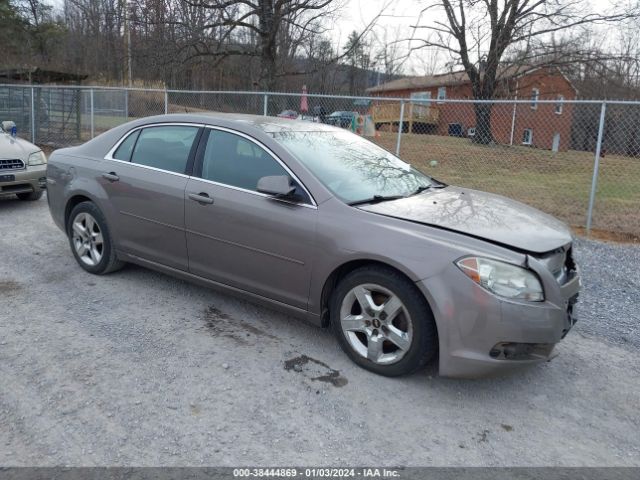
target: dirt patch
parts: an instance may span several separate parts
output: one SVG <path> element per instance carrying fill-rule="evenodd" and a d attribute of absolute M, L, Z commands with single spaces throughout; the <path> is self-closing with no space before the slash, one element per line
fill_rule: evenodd
<path fill-rule="evenodd" d="M 9 293 L 18 291 L 22 289 L 23 288 L 21 284 L 17 282 L 9 280 L 7 281 L 0 281 L 0 293 Z"/>
<path fill-rule="evenodd" d="M 345 377 L 341 376 L 338 370 L 333 369 L 323 362 L 305 355 L 301 355 L 285 361 L 284 365 L 284 369 L 288 371 L 294 371 L 302 374 L 311 380 L 329 383 L 336 387 L 343 387 L 349 382 Z"/>
<path fill-rule="evenodd" d="M 630 233 L 609 231 L 600 229 L 591 229 L 590 235 L 587 237 L 586 229 L 583 227 L 572 226 L 573 231 L 579 236 L 591 239 L 619 243 L 640 244 L 640 235 L 635 235 Z"/>
<path fill-rule="evenodd" d="M 253 345 L 258 337 L 267 338 L 273 340 L 280 340 L 275 336 L 270 334 L 242 320 L 234 318 L 224 313 L 214 306 L 209 306 L 205 311 L 205 327 L 215 336 L 220 336 L 232 339 L 241 345 Z"/>

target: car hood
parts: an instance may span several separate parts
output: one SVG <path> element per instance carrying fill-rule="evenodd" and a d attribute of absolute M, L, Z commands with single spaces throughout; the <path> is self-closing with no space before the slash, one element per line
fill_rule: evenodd
<path fill-rule="evenodd" d="M 541 253 L 547 252 L 563 246 L 572 241 L 571 232 L 567 225 L 551 216 L 517 201 L 498 195 L 457 187 L 449 186 L 441 189 L 432 189 L 420 194 L 397 200 L 359 206 L 362 210 L 441 228 L 480 238 L 528 252 Z"/>
<path fill-rule="evenodd" d="M 18 159 L 22 160 L 26 163 L 30 154 L 41 150 L 39 147 L 25 140 L 10 135 L 5 133 L 0 133 L 0 159 Z"/>

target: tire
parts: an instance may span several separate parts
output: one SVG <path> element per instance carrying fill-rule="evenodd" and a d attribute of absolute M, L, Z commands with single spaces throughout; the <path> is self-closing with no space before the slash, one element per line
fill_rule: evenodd
<path fill-rule="evenodd" d="M 333 292 L 330 303 L 331 327 L 341 347 L 350 358 L 361 367 L 381 375 L 392 377 L 411 374 L 424 367 L 437 353 L 437 330 L 431 309 L 423 295 L 412 282 L 399 272 L 390 268 L 378 266 L 365 266 L 350 273 L 341 280 Z M 369 305 L 368 313 L 362 307 L 362 303 Z"/>
<path fill-rule="evenodd" d="M 44 192 L 45 191 L 41 190 L 39 191 L 35 191 L 27 193 L 20 193 L 16 194 L 17 198 L 22 201 L 36 201 L 42 198 Z"/>
<path fill-rule="evenodd" d="M 87 272 L 98 275 L 106 274 L 117 270 L 123 267 L 124 263 L 117 258 L 108 226 L 103 214 L 95 204 L 89 201 L 80 203 L 73 208 L 69 216 L 67 224 L 67 233 L 72 252 L 79 265 Z"/>

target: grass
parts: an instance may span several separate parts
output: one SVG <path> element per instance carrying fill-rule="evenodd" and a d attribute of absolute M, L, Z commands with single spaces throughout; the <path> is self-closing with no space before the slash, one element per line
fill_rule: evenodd
<path fill-rule="evenodd" d="M 570 151 L 554 153 L 550 151 L 520 146 L 484 145 L 472 144 L 469 139 L 429 135 L 403 134 L 401 141 L 401 157 L 422 171 L 447 183 L 493 192 L 517 199 L 549 213 L 575 226 L 585 226 L 593 172 L 594 154 L 589 152 Z M 616 232 L 630 240 L 640 240 L 640 158 L 611 155 L 601 159 L 596 199 L 594 207 L 593 227 L 606 232 Z M 397 133 L 381 132 L 376 141 L 389 150 L 395 151 Z M 438 162 L 434 167 L 432 161 Z"/>

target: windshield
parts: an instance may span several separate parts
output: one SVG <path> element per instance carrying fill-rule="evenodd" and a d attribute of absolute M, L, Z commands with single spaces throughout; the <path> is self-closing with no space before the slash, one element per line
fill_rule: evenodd
<path fill-rule="evenodd" d="M 347 203 L 358 203 L 372 198 L 407 196 L 417 192 L 423 187 L 428 187 L 434 184 L 430 178 L 375 144 L 357 135 L 344 131 L 328 131 L 292 132 L 274 132 L 274 138 L 287 149 L 302 163 L 336 196 Z"/>

